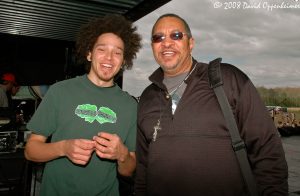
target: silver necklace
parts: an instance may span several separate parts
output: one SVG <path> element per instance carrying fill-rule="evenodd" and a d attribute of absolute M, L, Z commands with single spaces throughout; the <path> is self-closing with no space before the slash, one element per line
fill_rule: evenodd
<path fill-rule="evenodd" d="M 162 104 L 158 104 L 160 105 L 160 110 L 159 108 L 160 114 L 159 120 L 158 118 L 156 125 L 152 128 L 154 128 L 154 131 L 152 137 L 152 141 L 155 142 L 157 137 L 158 131 L 162 129 L 160 125 L 160 121 L 162 116 L 161 105 Z M 161 88 L 160 90 L 160 96 L 161 94 Z"/>
<path fill-rule="evenodd" d="M 160 125 L 161 117 L 162 117 L 161 104 L 160 106 L 160 116 L 158 120 L 157 121 L 156 125 L 153 127 L 154 131 L 152 137 L 152 141 L 155 142 L 157 138 L 158 132 L 158 131 L 162 129 Z M 189 77 L 195 69 L 198 63 L 196 63 L 192 70 L 189 73 L 179 85 L 173 90 L 169 93 L 168 94 L 166 97 L 168 99 L 170 98 L 170 94 L 171 95 L 177 91 Z"/>
<path fill-rule="evenodd" d="M 155 142 L 157 137 L 158 132 L 160 129 L 161 131 L 160 120 L 159 118 L 155 127 L 154 125 L 154 130 L 153 134 L 152 141 Z"/>
<path fill-rule="evenodd" d="M 180 88 L 189 77 L 193 72 L 195 69 L 198 63 L 197 62 L 193 68 L 189 73 L 178 86 L 166 95 L 166 98 L 169 99 L 170 97 L 171 96 Z"/>

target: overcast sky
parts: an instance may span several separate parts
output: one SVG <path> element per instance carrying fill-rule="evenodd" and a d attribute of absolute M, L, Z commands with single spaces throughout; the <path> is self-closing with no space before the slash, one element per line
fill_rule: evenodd
<path fill-rule="evenodd" d="M 174 13 L 179 15 L 185 19 L 190 26 L 196 44 L 193 50 L 193 55 L 198 61 L 207 62 L 221 56 L 224 62 L 233 64 L 247 74 L 256 86 L 275 87 L 300 87 L 300 0 L 247 0 L 243 1 L 211 0 L 173 0 L 139 20 L 135 24 L 143 38 L 143 47 L 138 54 L 132 70 L 125 71 L 123 82 L 123 89 L 131 94 L 138 97 L 149 83 L 148 77 L 158 66 L 154 60 L 150 44 L 150 39 L 152 26 L 159 16 L 166 13 Z M 298 8 L 290 8 L 294 4 Z M 274 6 L 273 10 L 270 6 Z"/>

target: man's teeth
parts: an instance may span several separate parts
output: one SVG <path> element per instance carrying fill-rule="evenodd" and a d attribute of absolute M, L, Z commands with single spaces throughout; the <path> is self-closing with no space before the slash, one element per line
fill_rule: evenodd
<path fill-rule="evenodd" d="M 105 67 L 111 68 L 113 66 L 110 64 L 101 64 Z"/>
<path fill-rule="evenodd" d="M 170 56 L 174 54 L 174 52 L 168 51 L 167 52 L 163 52 L 163 55 Z"/>

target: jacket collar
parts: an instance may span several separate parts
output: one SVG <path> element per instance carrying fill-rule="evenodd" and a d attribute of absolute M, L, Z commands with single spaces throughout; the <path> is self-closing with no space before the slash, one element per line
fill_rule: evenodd
<path fill-rule="evenodd" d="M 154 71 L 149 77 L 149 80 L 160 88 L 166 90 L 166 88 L 162 81 L 163 81 L 164 77 L 163 71 L 161 67 L 160 67 Z M 186 83 L 189 84 L 193 79 L 194 78 L 201 75 L 202 74 L 206 66 L 203 66 L 203 63 L 197 62 L 193 57 L 193 64 L 191 68 L 191 71 L 195 65 L 196 66 L 195 71 L 194 71 L 187 80 Z"/>

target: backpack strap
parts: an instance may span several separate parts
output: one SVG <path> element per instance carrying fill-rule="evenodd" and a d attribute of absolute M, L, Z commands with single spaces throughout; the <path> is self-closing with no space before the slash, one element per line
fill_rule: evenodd
<path fill-rule="evenodd" d="M 208 70 L 208 74 L 210 86 L 214 91 L 216 95 L 228 128 L 231 138 L 232 143 L 232 147 L 235 153 L 238 160 L 243 177 L 244 181 L 246 185 L 250 196 L 257 196 L 258 192 L 256 187 L 256 183 L 254 178 L 252 172 L 248 159 L 246 149 L 245 142 L 241 139 L 232 110 L 229 103 L 223 88 L 223 82 L 220 68 L 221 58 L 217 58 L 209 63 Z"/>

